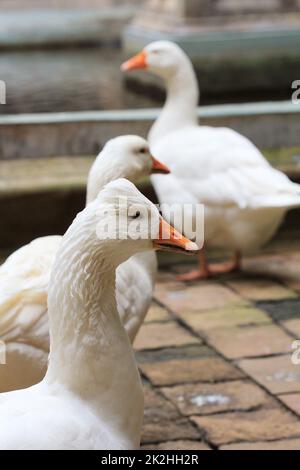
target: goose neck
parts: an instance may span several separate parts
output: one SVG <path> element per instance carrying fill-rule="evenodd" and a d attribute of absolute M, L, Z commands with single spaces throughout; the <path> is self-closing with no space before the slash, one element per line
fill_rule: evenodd
<path fill-rule="evenodd" d="M 166 100 L 162 112 L 150 131 L 149 138 L 151 144 L 155 143 L 160 139 L 169 133 L 187 126 L 197 125 L 197 108 L 199 96 L 199 93 L 197 81 L 192 65 L 188 62 L 186 62 L 174 73 L 165 78 L 167 94 Z"/>
<path fill-rule="evenodd" d="M 101 189 L 102 189 L 110 182 L 122 177 L 126 174 L 126 169 L 120 161 L 116 162 L 115 156 L 107 155 L 101 155 L 101 157 L 98 156 L 94 162 L 91 169 L 89 173 L 87 185 L 87 204 L 96 199 Z"/>
<path fill-rule="evenodd" d="M 75 232 L 71 238 L 66 237 L 56 258 L 50 282 L 48 306 L 50 325 L 50 355 L 48 372 L 45 380 L 49 383 L 61 386 L 78 396 L 91 406 L 96 414 L 107 423 L 111 423 L 114 432 L 128 437 L 131 442 L 138 446 L 139 430 L 142 413 L 142 391 L 138 371 L 129 341 L 118 315 L 115 294 L 115 264 L 99 242 L 98 253 L 95 253 L 95 247 L 89 244 L 91 239 Z"/>

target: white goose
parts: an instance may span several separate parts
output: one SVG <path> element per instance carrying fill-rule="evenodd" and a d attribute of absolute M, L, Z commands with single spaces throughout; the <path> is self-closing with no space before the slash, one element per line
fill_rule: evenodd
<path fill-rule="evenodd" d="M 49 339 L 47 307 L 47 289 L 53 260 L 61 242 L 61 236 L 50 236 L 37 239 L 13 253 L 0 268 L 0 340 L 5 341 L 7 349 L 7 365 L 0 367 L 0 391 L 8 391 L 27 387 L 40 381 L 45 376 L 49 347 Z M 168 172 L 167 168 L 151 156 L 147 142 L 142 138 L 135 136 L 122 136 L 108 142 L 93 164 L 89 175 L 87 189 L 87 203 L 91 202 L 107 182 L 124 176 L 134 182 L 153 172 Z M 155 252 L 147 252 L 133 257 L 118 268 L 116 286 L 118 311 L 132 343 L 150 305 L 157 266 Z"/>
<path fill-rule="evenodd" d="M 135 449 L 139 447 L 143 410 L 143 392 L 131 345 L 119 317 L 115 295 L 115 278 L 117 266 L 136 253 L 147 250 L 167 247 L 188 252 L 197 250 L 197 246 L 185 238 L 181 238 L 171 229 L 168 241 L 164 236 L 170 226 L 161 219 L 156 208 L 128 180 L 120 179 L 107 185 L 95 201 L 91 202 L 76 218 L 62 239 L 53 266 L 49 284 L 48 305 L 50 324 L 50 354 L 48 371 L 42 382 L 27 389 L 0 394 L 0 449 L 11 450 L 32 449 L 111 450 L 115 449 L 126 450 Z M 101 238 L 99 226 L 114 226 L 114 220 L 118 221 L 116 235 L 113 239 Z M 134 223 L 139 223 L 139 237 L 134 240 L 130 237 L 129 227 Z M 131 211 L 133 205 L 136 211 Z"/>
<path fill-rule="evenodd" d="M 300 205 L 300 186 L 291 182 L 285 175 L 271 167 L 259 151 L 248 139 L 228 128 L 214 128 L 206 126 L 198 126 L 196 113 L 199 95 L 196 77 L 189 57 L 175 44 L 167 41 L 159 41 L 150 44 L 139 54 L 122 65 L 122 70 L 145 69 L 161 77 L 165 82 L 167 90 L 167 98 L 163 110 L 149 133 L 151 148 L 160 159 L 170 167 L 172 173 L 163 180 L 158 176 L 151 177 L 161 203 L 201 203 L 205 204 L 205 243 L 212 246 L 232 249 L 235 253 L 234 262 L 208 266 L 205 260 L 204 249 L 199 253 L 199 269 L 178 278 L 185 280 L 191 280 L 205 278 L 215 273 L 227 272 L 240 267 L 242 253 L 259 248 L 273 236 L 289 209 Z"/>

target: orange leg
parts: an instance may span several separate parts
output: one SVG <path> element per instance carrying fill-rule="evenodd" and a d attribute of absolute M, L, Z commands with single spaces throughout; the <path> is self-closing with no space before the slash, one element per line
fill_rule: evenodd
<path fill-rule="evenodd" d="M 228 262 L 220 263 L 214 263 L 210 265 L 209 266 L 209 270 L 210 272 L 213 276 L 223 274 L 229 273 L 240 270 L 241 268 L 241 262 L 242 256 L 240 252 L 236 251 L 232 260 Z"/>
<path fill-rule="evenodd" d="M 208 265 L 206 260 L 205 247 L 199 253 L 198 257 L 199 268 L 183 274 L 177 276 L 176 279 L 179 281 L 185 281 L 185 282 L 208 279 L 222 274 L 230 273 L 237 270 L 241 269 L 241 253 L 238 251 L 236 252 L 232 261 L 228 262 L 220 263 L 216 263 Z"/>
<path fill-rule="evenodd" d="M 211 276 L 210 270 L 206 260 L 205 247 L 203 247 L 200 251 L 198 256 L 198 260 L 199 268 L 195 270 L 190 271 L 190 272 L 179 275 L 175 278 L 179 281 L 184 281 L 189 282 L 187 281 L 204 280 L 210 278 Z"/>

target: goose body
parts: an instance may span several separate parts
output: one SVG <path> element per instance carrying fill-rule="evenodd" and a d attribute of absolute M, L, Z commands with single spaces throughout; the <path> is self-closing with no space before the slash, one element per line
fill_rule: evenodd
<path fill-rule="evenodd" d="M 46 372 L 49 349 L 49 330 L 47 310 L 47 292 L 51 270 L 56 254 L 61 242 L 62 236 L 51 236 L 37 239 L 13 253 L 0 268 L 0 339 L 6 343 L 6 365 L 0 367 L 0 392 L 27 387 L 40 381 Z"/>
<path fill-rule="evenodd" d="M 105 415 L 95 414 L 92 406 L 77 395 L 70 392 L 59 384 L 53 383 L 41 383 L 27 389 L 6 393 L 0 395 L 0 413 L 2 422 L 5 423 L 5 428 L 1 427 L 0 432 L 0 450 L 130 450 L 137 449 L 139 445 L 138 438 L 132 440 L 117 434 L 110 427 L 105 425 Z M 142 413 L 142 405 L 141 390 L 139 390 L 137 405 Z"/>
<path fill-rule="evenodd" d="M 6 343 L 6 366 L 0 368 L 0 392 L 10 391 L 30 386 L 40 381 L 45 375 L 49 350 L 49 330 L 47 308 L 47 291 L 53 262 L 62 240 L 62 236 L 49 236 L 37 239 L 13 253 L 0 268 L 0 339 Z M 156 171 L 168 171 L 165 167 L 160 168 L 158 163 L 149 153 L 148 145 L 141 137 L 125 136 L 111 140 L 94 162 L 89 175 L 87 189 L 87 203 L 93 202 L 99 191 L 106 183 L 119 177 L 127 177 L 131 180 L 137 180 L 151 172 L 154 166 Z M 157 267 L 156 254 L 151 251 L 147 253 L 139 253 L 127 260 L 117 268 L 116 281 L 116 295 L 119 314 L 132 343 L 150 306 Z M 139 155 L 139 149 L 144 152 Z"/>
<path fill-rule="evenodd" d="M 48 289 L 48 309 L 50 329 L 50 354 L 48 371 L 42 382 L 26 389 L 0 394 L 0 450 L 131 450 L 139 447 L 143 409 L 143 392 L 131 345 L 119 317 L 114 286 L 117 266 L 136 253 L 160 248 L 166 242 L 159 237 L 164 223 L 155 208 L 129 181 L 120 179 L 106 186 L 97 199 L 89 204 L 76 218 L 60 242 L 53 264 Z M 132 220 L 127 211 L 119 213 L 119 194 L 127 197 L 127 205 L 140 205 L 146 210 L 157 235 L 151 239 L 148 217 L 140 216 L 140 238 L 134 239 L 123 236 Z M 97 229 L 100 222 L 111 224 L 115 215 L 120 222 L 118 236 L 112 239 L 101 238 Z M 197 250 L 196 245 L 188 240 L 175 238 L 168 242 L 188 251 Z"/>
<path fill-rule="evenodd" d="M 176 44 L 166 41 L 159 41 L 150 44 L 138 55 L 123 64 L 123 70 L 143 68 L 159 76 L 164 80 L 167 90 L 167 98 L 163 110 L 150 131 L 148 138 L 153 152 L 170 167 L 171 173 L 163 180 L 157 175 L 152 176 L 153 184 L 161 202 L 171 204 L 180 203 L 205 204 L 205 244 L 244 253 L 255 250 L 265 244 L 276 232 L 289 208 L 300 206 L 300 186 L 291 182 L 285 175 L 271 166 L 252 142 L 230 128 L 217 128 L 198 125 L 196 112 L 198 103 L 199 94 L 196 76 L 189 58 Z"/>
<path fill-rule="evenodd" d="M 169 134 L 152 145 L 157 154 L 164 157 L 164 162 L 172 168 L 172 173 L 163 179 L 158 175 L 151 176 L 160 201 L 169 204 L 182 203 L 205 204 L 205 241 L 207 245 L 246 252 L 257 249 L 267 242 L 276 232 L 288 209 L 300 205 L 300 186 L 291 182 L 282 172 L 271 167 L 261 154 L 250 141 L 234 131 L 226 128 L 214 128 L 203 126 L 186 128 Z M 185 140 L 189 143 L 183 156 L 183 144 Z"/>

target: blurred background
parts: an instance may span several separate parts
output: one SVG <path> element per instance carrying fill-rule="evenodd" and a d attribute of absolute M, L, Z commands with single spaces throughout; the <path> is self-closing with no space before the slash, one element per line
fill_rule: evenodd
<path fill-rule="evenodd" d="M 86 178 L 92 160 L 108 139 L 120 134 L 135 133 L 145 136 L 157 114 L 156 109 L 162 105 L 165 95 L 161 82 L 147 73 L 121 74 L 119 67 L 122 61 L 153 40 L 168 39 L 175 41 L 189 54 L 195 67 L 201 90 L 201 106 L 198 113 L 204 124 L 229 126 L 249 137 L 260 148 L 273 164 L 282 169 L 295 181 L 300 181 L 300 137 L 299 106 L 292 103 L 292 82 L 300 78 L 300 0 L 37 0 L 0 0 L 0 79 L 6 83 L 6 104 L 0 105 L 0 214 L 3 225 L 0 237 L 0 248 L 8 251 L 38 235 L 63 232 L 79 209 L 83 207 Z M 150 197 L 155 198 L 148 181 L 142 188 Z"/>
<path fill-rule="evenodd" d="M 296 0 L 88 0 L 0 0 L 0 61 L 1 79 L 8 83 L 7 105 L 1 108 L 1 113 L 16 113 L 113 109 L 122 109 L 130 107 L 150 107 L 161 103 L 164 95 L 157 81 L 139 74 L 126 80 L 125 87 L 121 75 L 117 73 L 119 65 L 126 53 L 132 53 L 151 40 L 165 37 L 176 41 L 191 55 L 201 83 L 201 100 L 203 104 L 290 99 L 291 83 L 296 77 L 300 67 L 299 46 L 300 2 Z"/>

